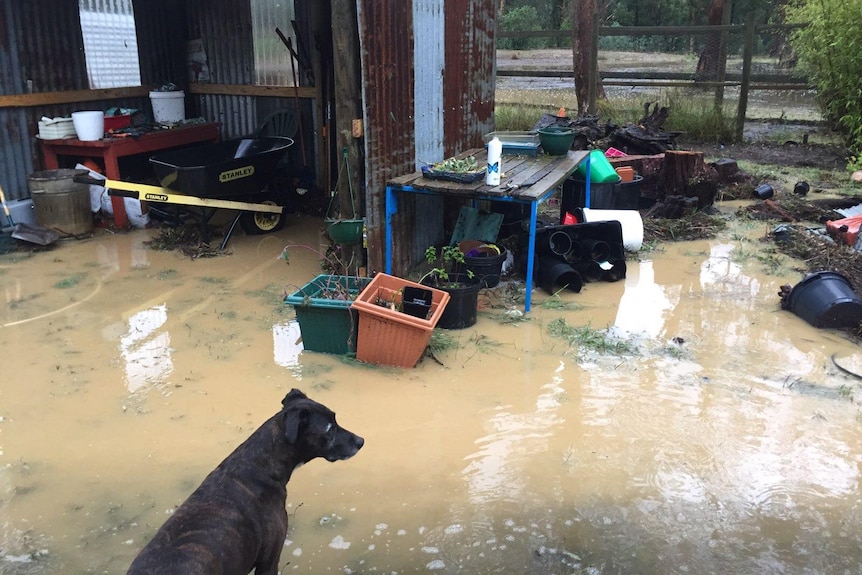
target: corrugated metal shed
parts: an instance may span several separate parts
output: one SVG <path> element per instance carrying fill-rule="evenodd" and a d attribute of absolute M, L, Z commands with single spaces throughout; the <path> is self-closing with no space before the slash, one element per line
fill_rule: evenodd
<path fill-rule="evenodd" d="M 418 160 L 432 162 L 482 144 L 481 135 L 492 130 L 493 118 L 495 47 L 495 4 L 493 0 L 466 0 L 462 2 L 445 2 L 441 0 L 358 0 L 365 114 L 367 214 L 369 271 L 384 270 L 384 207 L 386 181 L 415 170 Z M 426 247 L 441 240 L 444 205 L 442 199 L 405 195 L 399 198 L 399 212 L 393 219 L 393 271 L 398 274 L 408 272 Z"/>
<path fill-rule="evenodd" d="M 27 196 L 27 174 L 42 167 L 39 142 L 35 137 L 40 116 L 64 116 L 81 109 L 103 109 L 114 106 L 149 109 L 148 90 L 170 81 L 187 90 L 187 112 L 222 123 L 222 137 L 233 137 L 253 131 L 260 118 L 277 108 L 295 106 L 294 98 L 282 90 L 275 95 L 242 90 L 255 84 L 252 14 L 248 0 L 150 0 L 133 3 L 139 51 L 142 87 L 93 97 L 102 98 L 83 102 L 80 95 L 64 100 L 61 95 L 89 89 L 77 0 L 29 0 L 25 2 L 0 1 L 0 96 L 46 95 L 28 104 L 0 106 L 0 182 L 11 199 Z M 481 143 L 481 135 L 493 128 L 495 0 L 357 0 L 362 62 L 366 215 L 369 226 L 369 269 L 383 269 L 383 199 L 386 180 L 416 169 L 418 160 L 435 161 Z M 444 207 L 438 199 L 406 199 L 396 226 L 396 270 L 408 265 L 427 245 L 440 240 Z M 296 0 L 296 16 L 303 41 L 313 58 L 325 53 L 314 45 L 328 31 L 328 4 Z M 213 90 L 191 90 L 185 59 L 186 41 L 200 39 L 208 58 Z M 318 126 L 324 105 L 309 99 L 315 89 L 303 82 L 306 126 Z M 308 137 L 309 163 L 320 159 L 320 148 Z M 332 72 L 332 62 L 318 63 L 318 72 Z M 304 27 L 319 21 L 318 31 Z M 281 29 L 290 32 L 291 24 L 286 21 Z"/>
<path fill-rule="evenodd" d="M 78 0 L 31 0 L 27 2 L 0 1 L 0 95 L 55 94 L 89 89 L 78 10 Z M 42 169 L 39 141 L 35 138 L 39 117 L 67 116 L 75 110 L 100 109 L 110 106 L 146 109 L 149 103 L 144 90 L 139 90 L 143 95 L 103 100 L 41 104 L 37 106 L 0 108 L 0 150 L 0 182 L 9 200 L 29 197 L 27 178 L 34 170 Z M 185 19 L 183 8 L 172 0 L 153 0 L 134 3 L 140 53 L 141 77 L 143 86 L 157 86 L 168 78 L 183 77 L 185 70 L 183 54 L 185 40 L 182 26 Z"/>

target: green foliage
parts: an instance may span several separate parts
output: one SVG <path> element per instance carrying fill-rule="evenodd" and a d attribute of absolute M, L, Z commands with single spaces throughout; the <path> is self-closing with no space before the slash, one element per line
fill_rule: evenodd
<path fill-rule="evenodd" d="M 523 6 L 508 10 L 500 17 L 500 26 L 503 31 L 524 31 L 541 30 L 543 26 L 539 17 L 538 11 L 532 6 Z M 546 39 L 542 38 L 505 38 L 500 39 L 498 47 L 504 49 L 520 50 L 541 48 L 547 45 Z"/>
<path fill-rule="evenodd" d="M 825 117 L 831 122 L 846 136 L 848 151 L 858 158 L 862 153 L 862 55 L 862 10 L 857 2 L 849 2 L 845 0 L 820 0 L 813 2 L 795 0 L 785 8 L 787 22 L 808 23 L 806 27 L 793 31 L 790 40 L 802 68 L 817 88 L 817 99 Z"/>
<path fill-rule="evenodd" d="M 439 252 L 435 246 L 428 247 L 425 252 L 425 256 L 426 262 L 434 267 L 424 274 L 419 281 L 420 284 L 429 279 L 434 285 L 438 286 L 450 284 L 450 273 L 456 273 L 456 269 L 461 268 L 466 264 L 464 255 L 457 246 L 446 245 Z M 473 278 L 473 272 L 466 269 L 466 274 L 468 278 Z"/>

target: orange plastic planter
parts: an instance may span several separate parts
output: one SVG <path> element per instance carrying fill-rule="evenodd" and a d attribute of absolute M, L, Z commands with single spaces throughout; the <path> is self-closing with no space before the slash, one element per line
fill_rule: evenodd
<path fill-rule="evenodd" d="M 350 306 L 359 313 L 359 331 L 357 341 L 356 358 L 362 362 L 400 367 L 414 367 L 422 356 L 429 342 L 433 331 L 450 299 L 449 294 L 444 291 L 382 273 L 378 273 Z M 400 306 L 402 290 L 406 285 L 430 290 L 433 295 L 428 319 L 414 317 L 378 303 L 392 304 L 396 307 Z"/>

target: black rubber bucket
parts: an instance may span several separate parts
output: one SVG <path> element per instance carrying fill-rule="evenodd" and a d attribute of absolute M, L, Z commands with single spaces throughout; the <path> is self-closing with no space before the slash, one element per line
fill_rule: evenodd
<path fill-rule="evenodd" d="M 553 295 L 558 291 L 564 289 L 575 292 L 580 292 L 583 285 L 583 280 L 580 274 L 570 265 L 566 262 L 555 258 L 549 258 L 540 258 L 539 264 L 538 281 L 539 285 L 548 293 Z"/>
<path fill-rule="evenodd" d="M 502 267 L 507 257 L 507 250 L 504 249 L 499 255 L 492 255 L 465 256 L 465 262 L 467 269 L 473 272 L 474 276 L 472 279 L 474 283 L 478 283 L 483 288 L 491 288 L 495 287 L 499 284 L 501 275 Z"/>
<path fill-rule="evenodd" d="M 855 293 L 846 277 L 836 272 L 822 271 L 808 275 L 793 287 L 788 297 L 788 309 L 817 328 L 857 328 L 862 320 L 862 300 Z"/>

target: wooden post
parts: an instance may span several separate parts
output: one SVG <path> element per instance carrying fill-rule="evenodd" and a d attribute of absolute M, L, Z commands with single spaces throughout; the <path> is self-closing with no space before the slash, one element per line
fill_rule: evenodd
<path fill-rule="evenodd" d="M 736 122 L 735 142 L 743 142 L 744 126 L 747 109 L 748 94 L 750 86 L 750 81 L 755 34 L 754 16 L 753 12 L 749 12 L 746 17 L 744 37 L 744 43 L 742 75 Z"/>
<path fill-rule="evenodd" d="M 331 0 L 334 77 L 335 128 L 328 136 L 334 142 L 339 165 L 340 180 L 337 187 L 342 217 L 346 219 L 362 218 L 365 213 L 361 182 L 364 176 L 364 168 L 361 161 L 361 132 L 354 137 L 354 120 L 361 127 L 362 111 L 359 49 L 358 20 L 355 1 Z M 364 262 L 362 244 L 352 245 L 352 254 L 344 254 L 352 263 L 350 274 L 356 274 Z M 351 188 L 353 192 L 353 202 L 351 203 Z"/>

